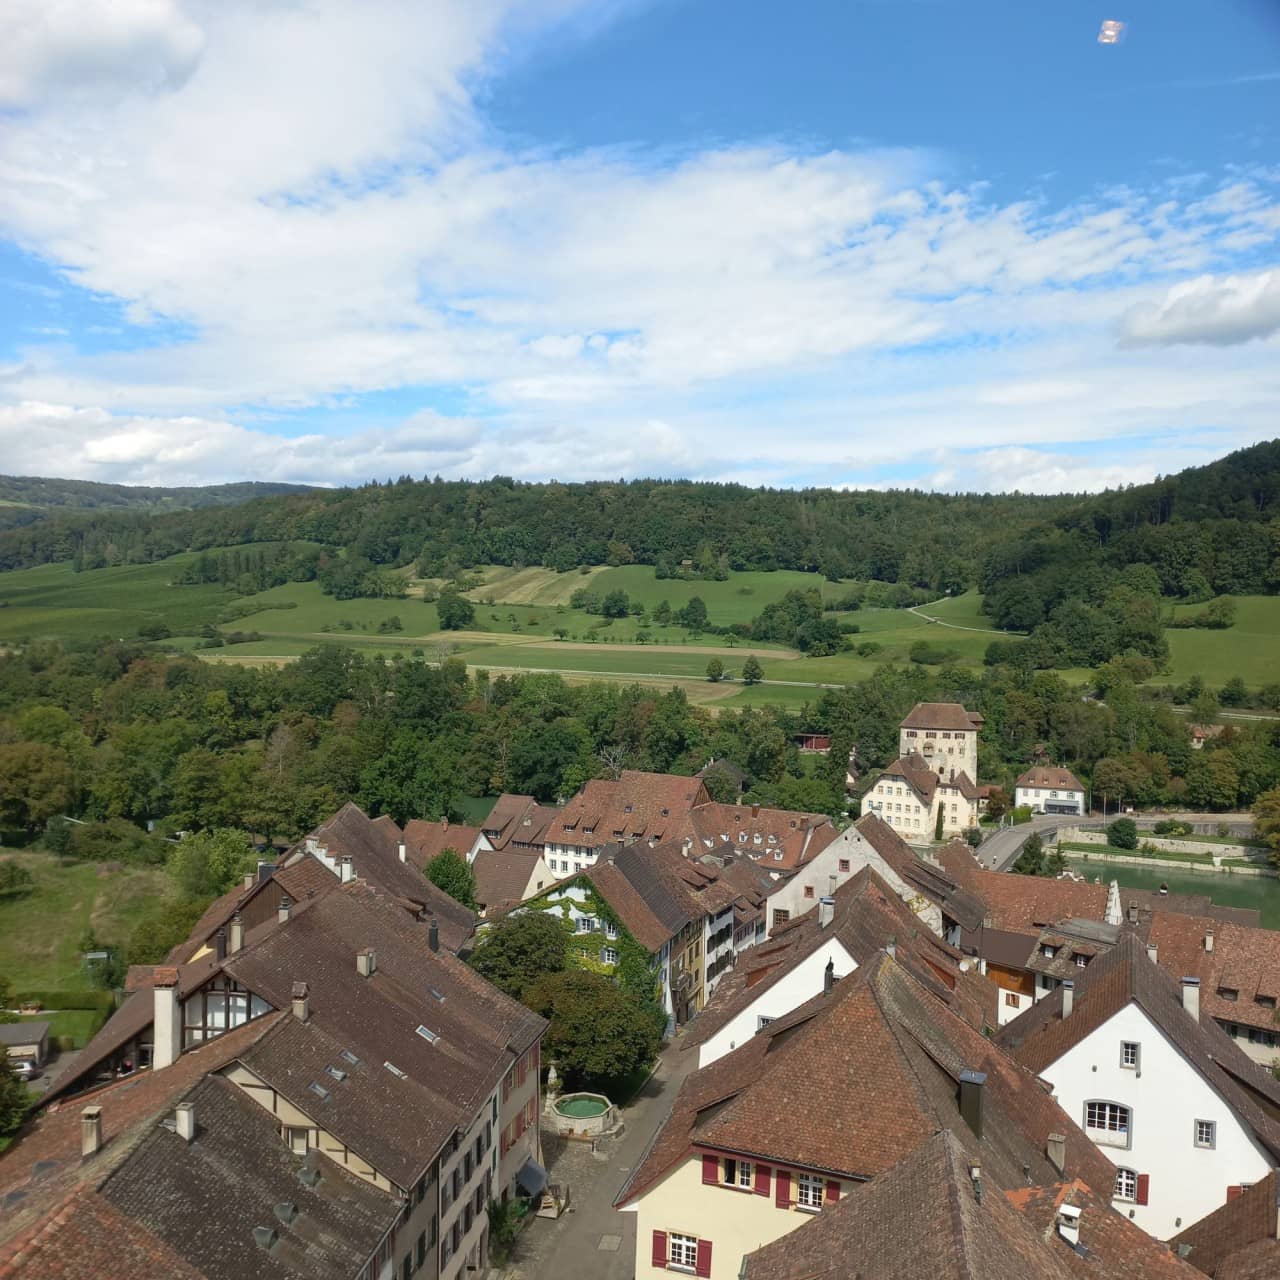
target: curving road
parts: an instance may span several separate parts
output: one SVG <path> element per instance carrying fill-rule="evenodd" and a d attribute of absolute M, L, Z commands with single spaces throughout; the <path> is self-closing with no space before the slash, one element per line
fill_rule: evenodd
<path fill-rule="evenodd" d="M 1035 815 L 1030 822 L 1003 828 L 988 837 L 975 853 L 984 869 L 1006 871 L 1016 859 L 1026 841 L 1034 831 L 1046 838 L 1060 827 L 1075 826 L 1086 820 L 1072 815 Z"/>

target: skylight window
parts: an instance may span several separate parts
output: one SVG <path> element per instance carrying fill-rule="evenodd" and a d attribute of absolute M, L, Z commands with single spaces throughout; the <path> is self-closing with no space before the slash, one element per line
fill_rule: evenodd
<path fill-rule="evenodd" d="M 439 1035 L 423 1025 L 419 1025 L 416 1029 L 416 1034 L 433 1044 L 440 1038 Z"/>
<path fill-rule="evenodd" d="M 434 987 L 430 987 L 429 990 L 432 997 L 438 1001 L 443 1002 L 445 998 L 444 994 Z"/>
<path fill-rule="evenodd" d="M 331 1095 L 329 1090 L 319 1083 L 313 1081 L 308 1086 L 311 1092 L 318 1096 L 322 1101 L 326 1102 L 330 1100 Z"/>
<path fill-rule="evenodd" d="M 390 1072 L 398 1078 L 403 1079 L 407 1077 L 407 1073 L 389 1061 L 385 1061 L 383 1065 Z"/>
<path fill-rule="evenodd" d="M 325 1069 L 327 1074 L 336 1081 L 341 1082 L 346 1080 L 348 1073 L 333 1065 L 327 1065 Z"/>
<path fill-rule="evenodd" d="M 351 1051 L 347 1049 L 342 1049 L 339 1056 L 350 1065 L 355 1066 L 360 1065 L 360 1059 Z"/>

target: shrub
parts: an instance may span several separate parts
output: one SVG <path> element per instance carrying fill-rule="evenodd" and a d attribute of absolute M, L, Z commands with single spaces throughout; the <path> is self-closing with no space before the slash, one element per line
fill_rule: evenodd
<path fill-rule="evenodd" d="M 1136 823 L 1131 818 L 1118 818 L 1106 828 L 1109 844 L 1115 848 L 1129 850 L 1138 849 L 1138 831 Z"/>

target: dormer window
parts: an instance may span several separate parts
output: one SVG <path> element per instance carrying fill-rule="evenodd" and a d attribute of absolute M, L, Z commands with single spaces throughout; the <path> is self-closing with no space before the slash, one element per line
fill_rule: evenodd
<path fill-rule="evenodd" d="M 774 852 L 774 857 L 775 861 L 781 861 L 783 858 L 783 852 L 780 850 Z"/>
<path fill-rule="evenodd" d="M 633 806 L 630 804 L 626 804 L 624 808 L 624 813 L 630 814 L 633 810 Z"/>
<path fill-rule="evenodd" d="M 1041 948 L 1041 953 L 1044 958 L 1052 959 L 1056 953 L 1056 948 L 1048 944 L 1043 944 Z"/>
<path fill-rule="evenodd" d="M 1275 1009 L 1277 1005 L 1276 997 L 1259 994 L 1255 996 L 1255 1001 L 1259 1006 L 1270 1009 Z"/>
<path fill-rule="evenodd" d="M 1218 995 L 1222 998 L 1229 1001 L 1236 1001 L 1238 998 L 1238 989 L 1222 986 L 1218 986 Z"/>

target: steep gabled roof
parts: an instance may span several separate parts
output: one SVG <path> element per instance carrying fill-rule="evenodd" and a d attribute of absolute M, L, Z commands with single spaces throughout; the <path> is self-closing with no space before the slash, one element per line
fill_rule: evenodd
<path fill-rule="evenodd" d="M 828 816 L 823 814 L 769 808 L 757 805 L 708 802 L 696 807 L 691 813 L 692 833 L 705 851 L 726 844 L 754 859 L 764 861 L 774 870 L 793 871 L 809 862 L 827 847 L 838 835 Z"/>
<path fill-rule="evenodd" d="M 451 823 L 446 820 L 435 822 L 416 819 L 408 821 L 404 829 L 404 839 L 410 864 L 420 871 L 431 861 L 447 848 L 451 848 L 465 860 L 481 832 L 480 828 Z"/>
<path fill-rule="evenodd" d="M 884 771 L 883 776 L 900 779 L 912 788 L 926 806 L 931 805 L 933 797 L 939 783 L 939 777 L 918 754 L 911 753 L 894 760 Z"/>
<path fill-rule="evenodd" d="M 996 1187 L 987 1186 L 980 1201 L 969 1171 L 973 1159 L 952 1131 L 944 1130 L 924 1141 L 919 1147 L 865 1186 L 827 1207 L 802 1227 L 745 1256 L 742 1280 L 872 1280 L 997 1280 L 1072 1280 L 1065 1247 L 1042 1239 Z"/>
<path fill-rule="evenodd" d="M 916 704 L 901 723 L 902 729 L 934 729 L 956 731 L 975 731 L 984 719 L 979 713 L 967 711 L 960 703 L 948 703 L 923 702 Z"/>
<path fill-rule="evenodd" d="M 896 832 L 875 813 L 869 812 L 854 822 L 854 829 L 867 841 L 902 880 L 941 907 L 945 914 L 965 929 L 975 929 L 981 926 L 985 913 L 984 904 L 941 867 L 920 857 Z"/>
<path fill-rule="evenodd" d="M 860 966 L 890 945 L 895 945 L 897 958 L 925 988 L 979 1029 L 996 1026 L 998 989 L 920 921 L 875 871 L 867 866 L 835 891 L 832 922 L 824 928 L 815 909 L 778 928 L 769 940 L 741 954 L 733 971 L 722 980 L 710 1002 L 697 1016 L 685 1038 L 684 1047 L 693 1048 L 704 1043 L 834 937 Z"/>
<path fill-rule="evenodd" d="M 698 1149 L 735 1151 L 756 1160 L 868 1180 L 905 1157 L 941 1128 L 959 1126 L 958 1081 L 963 1070 L 983 1071 L 984 1138 L 974 1140 L 983 1166 L 1009 1185 L 1026 1184 L 1028 1167 L 1032 1181 L 1053 1182 L 1057 1173 L 1047 1159 L 1046 1144 L 1051 1131 L 1067 1135 L 1067 1174 L 1110 1189 L 1115 1175 L 1110 1164 L 1029 1073 L 937 1000 L 901 964 L 881 952 L 823 994 L 761 1030 L 745 1044 L 687 1078 L 658 1137 L 618 1197 L 619 1206 L 634 1199 Z"/>
<path fill-rule="evenodd" d="M 499 914 L 524 900 L 525 893 L 537 868 L 546 866 L 539 851 L 508 848 L 501 851 L 480 850 L 471 865 L 476 881 L 476 898 L 488 915 Z M 545 884 L 534 888 L 547 888 L 552 878 L 548 871 Z"/>
<path fill-rule="evenodd" d="M 1158 965 L 1148 959 L 1144 946 L 1133 933 L 1125 933 L 1118 943 L 1079 972 L 1070 1016 L 1062 1017 L 1063 989 L 1059 987 L 1005 1026 L 995 1040 L 1030 1070 L 1043 1074 L 1067 1052 L 1131 1002 L 1135 1002 L 1274 1155 L 1280 1159 L 1280 1110 L 1280 1086 L 1270 1072 L 1248 1058 L 1207 1013 L 1195 1019 L 1184 1009 L 1178 984 Z"/>
<path fill-rule="evenodd" d="M 644 840 L 658 842 L 679 837 L 687 830 L 690 810 L 696 805 L 706 803 L 708 798 L 704 785 L 699 778 L 624 770 L 616 781 L 601 779 L 590 780 L 566 805 L 546 832 L 546 841 L 596 849 L 613 842 Z"/>
<path fill-rule="evenodd" d="M 153 1123 L 133 1154 L 103 1185 L 100 1194 L 130 1220 L 141 1224 L 210 1280 L 241 1280 L 248 1275 L 266 1280 L 295 1280 L 301 1276 L 323 1280 L 345 1280 L 358 1273 L 403 1212 L 401 1198 L 354 1177 L 334 1161 L 311 1156 L 307 1161 L 291 1153 L 278 1137 L 276 1119 L 231 1082 L 217 1075 L 205 1079 L 183 1099 L 194 1106 L 196 1132 L 189 1142 L 163 1124 Z M 266 1249 L 255 1242 L 254 1227 L 268 1227 L 276 1232 L 276 1242 Z M 298 1177 L 304 1164 L 319 1172 L 314 1186 Z M 286 1223 L 275 1208 L 290 1204 L 295 1215 Z M 110 1240 L 103 1240 L 98 1251 L 110 1252 Z"/>
<path fill-rule="evenodd" d="M 489 815 L 479 826 L 495 849 L 502 850 L 513 844 L 520 846 L 541 846 L 549 837 L 549 829 L 561 811 L 557 807 L 539 804 L 533 797 L 505 793 L 500 795 Z"/>
<path fill-rule="evenodd" d="M 515 1059 L 541 1036 L 545 1021 L 496 990 L 445 949 L 433 953 L 428 944 L 428 929 L 373 887 L 354 880 L 294 921 L 227 959 L 227 972 L 278 1008 L 290 1008 L 294 983 L 301 981 L 309 986 L 310 1018 L 304 1023 L 290 1016 L 243 1056 L 244 1064 L 399 1185 L 411 1187 L 456 1128 L 464 1128 Z M 367 979 L 357 972 L 356 953 L 371 949 L 375 952 L 376 971 Z M 325 1069 L 333 1064 L 351 1078 L 331 1085 Z M 329 1094 L 322 1099 L 310 1086 L 319 1082 Z M 353 1064 L 341 1059 L 344 1048 L 360 1060 Z M 420 1024 L 434 1035 L 432 1040 L 415 1031 Z M 390 1072 L 385 1063 L 392 1062 L 402 1074 Z"/>
<path fill-rule="evenodd" d="M 1172 1238 L 1170 1245 L 1201 1273 L 1213 1277 L 1256 1275 L 1261 1278 L 1280 1276 L 1280 1232 L 1280 1176 L 1274 1171 L 1213 1212 Z"/>

